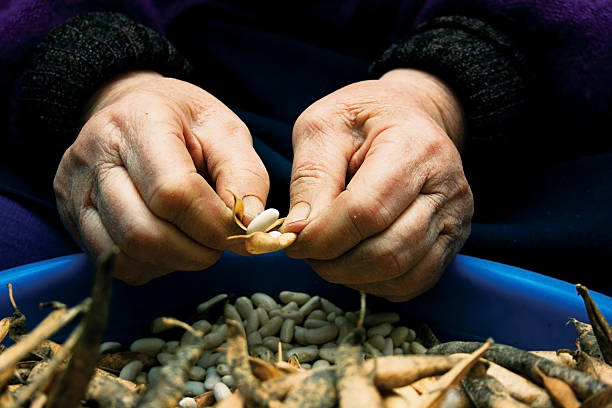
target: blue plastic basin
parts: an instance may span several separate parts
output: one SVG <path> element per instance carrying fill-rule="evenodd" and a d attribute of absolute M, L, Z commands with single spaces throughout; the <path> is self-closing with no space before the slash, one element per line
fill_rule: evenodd
<path fill-rule="evenodd" d="M 376 311 L 399 311 L 406 321 L 420 320 L 429 324 L 442 340 L 481 340 L 491 337 L 497 342 L 532 350 L 541 349 L 574 348 L 576 335 L 573 326 L 566 324 L 571 317 L 588 322 L 583 302 L 572 284 L 515 267 L 458 254 L 436 287 L 424 295 L 405 303 L 391 303 L 370 296 L 368 305 Z M 200 272 L 179 272 L 166 276 L 140 287 L 132 287 L 115 281 L 110 322 L 106 338 L 124 342 L 146 333 L 150 320 L 161 315 L 187 316 L 199 303 L 216 294 L 225 292 L 239 295 L 262 291 L 276 296 L 281 290 L 303 291 L 327 297 L 347 310 L 358 309 L 358 295 L 355 291 L 323 281 L 303 262 L 291 259 L 280 253 L 243 257 L 226 252 L 215 266 Z M 17 304 L 26 315 L 32 326 L 48 313 L 37 309 L 38 302 L 56 300 L 72 306 L 90 294 L 93 269 L 85 255 L 77 254 L 17 267 L 0 272 L 0 307 L 2 316 L 9 316 L 13 312 L 8 297 L 6 283 L 12 283 Z M 593 291 L 592 296 L 608 320 L 612 320 L 612 298 Z"/>

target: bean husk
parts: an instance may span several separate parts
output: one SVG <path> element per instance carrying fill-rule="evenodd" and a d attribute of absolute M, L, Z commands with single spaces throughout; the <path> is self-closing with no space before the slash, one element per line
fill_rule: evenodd
<path fill-rule="evenodd" d="M 553 377 L 548 377 L 539 369 L 537 363 L 535 369 L 540 376 L 545 387 L 549 393 L 555 404 L 563 408 L 579 408 L 580 403 L 570 386 L 563 381 Z"/>
<path fill-rule="evenodd" d="M 338 396 L 337 396 L 335 380 L 336 378 L 334 370 L 318 370 L 306 378 L 290 392 L 287 395 L 282 405 L 283 408 L 331 408 L 336 405 Z"/>
<path fill-rule="evenodd" d="M 577 370 L 571 368 L 558 365 L 549 360 L 543 358 L 529 352 L 521 350 L 511 346 L 499 344 L 494 344 L 485 353 L 483 357 L 502 366 L 525 376 L 533 382 L 542 385 L 542 380 L 535 368 L 536 364 L 543 373 L 550 377 L 558 378 L 570 385 L 579 398 L 584 399 L 595 393 L 596 393 L 607 387 L 607 384 L 589 375 Z M 428 351 L 429 354 L 441 354 L 470 353 L 477 349 L 482 343 L 475 342 L 450 342 L 435 346 Z"/>
<path fill-rule="evenodd" d="M 573 318 L 569 321 L 573 323 L 578 337 L 578 343 L 580 346 L 581 351 L 582 351 L 593 357 L 598 359 L 603 360 L 603 357 L 596 337 L 594 333 L 591 325 L 577 320 Z"/>
<path fill-rule="evenodd" d="M 477 408 L 528 408 L 529 406 L 514 399 L 498 380 L 492 377 L 488 376 L 482 378 L 477 378 L 467 377 L 463 379 L 461 385 Z"/>
<path fill-rule="evenodd" d="M 607 321 L 591 297 L 589 292 L 585 285 L 577 284 L 576 288 L 578 292 L 583 299 L 591 325 L 605 363 L 612 364 L 612 329 Z"/>

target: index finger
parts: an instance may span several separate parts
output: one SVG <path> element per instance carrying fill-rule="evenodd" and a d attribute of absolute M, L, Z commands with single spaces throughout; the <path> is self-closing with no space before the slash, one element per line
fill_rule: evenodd
<path fill-rule="evenodd" d="M 126 142 L 119 150 L 126 168 L 143 199 L 154 215 L 175 225 L 191 238 L 207 247 L 220 250 L 225 249 L 227 236 L 234 232 L 231 211 L 197 170 L 185 144 L 183 132 L 188 132 L 176 117 L 171 116 L 165 109 L 157 109 L 153 106 L 146 118 L 135 118 L 123 130 Z"/>

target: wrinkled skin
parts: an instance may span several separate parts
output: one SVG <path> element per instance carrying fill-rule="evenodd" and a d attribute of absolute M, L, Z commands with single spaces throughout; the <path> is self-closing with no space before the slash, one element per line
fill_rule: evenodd
<path fill-rule="evenodd" d="M 232 219 L 233 196 L 226 190 L 231 190 L 244 197 L 246 214 L 256 214 L 263 210 L 269 187 L 268 175 L 260 159 L 253 149 L 250 133 L 240 119 L 216 98 L 194 85 L 150 72 L 134 72 L 114 80 L 102 88 L 94 98 L 81 132 L 62 158 L 54 182 L 58 207 L 62 220 L 76 241 L 94 258 L 116 244 L 122 249 L 116 263 L 116 276 L 129 284 L 140 284 L 175 270 L 200 270 L 213 265 L 228 246 L 227 236 L 239 232 Z"/>
<path fill-rule="evenodd" d="M 424 292 L 435 284 L 446 266 L 468 237 L 473 209 L 473 198 L 464 174 L 458 148 L 463 136 L 463 118 L 460 106 L 450 90 L 435 78 L 423 72 L 405 69 L 391 71 L 378 80 L 360 82 L 349 85 L 315 102 L 296 121 L 293 133 L 294 158 L 291 186 L 291 210 L 283 227 L 284 231 L 299 232 L 298 240 L 285 251 L 289 256 L 306 260 L 322 278 L 328 281 L 345 285 L 395 301 L 404 301 Z"/>
<path fill-rule="evenodd" d="M 286 250 L 289 256 L 305 259 L 322 278 L 396 301 L 408 300 L 431 287 L 469 235 L 473 201 L 458 152 L 464 132 L 461 108 L 450 90 L 434 77 L 416 70 L 393 70 L 378 80 L 359 82 L 343 88 L 314 103 L 296 121 L 293 134 L 294 154 L 291 188 L 291 211 L 281 230 L 300 233 L 297 241 Z M 245 199 L 246 224 L 264 208 L 269 188 L 268 174 L 253 148 L 249 131 L 236 115 L 212 95 L 191 84 L 149 72 L 134 72 L 111 81 L 94 96 L 80 134 L 61 160 L 54 183 L 60 216 L 75 239 L 94 258 L 115 244 L 122 250 L 117 263 L 117 277 L 131 284 L 140 284 L 175 270 L 202 270 L 212 265 L 226 248 L 245 255 L 244 248 L 231 247 L 227 237 L 241 232 L 232 221 L 233 192 Z"/>

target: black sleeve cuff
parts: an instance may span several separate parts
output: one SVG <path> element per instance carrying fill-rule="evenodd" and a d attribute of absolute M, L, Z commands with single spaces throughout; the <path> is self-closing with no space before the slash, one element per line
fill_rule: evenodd
<path fill-rule="evenodd" d="M 82 117 L 88 101 L 102 84 L 119 74 L 133 70 L 153 70 L 170 77 L 187 78 L 191 70 L 188 61 L 177 52 L 170 42 L 156 32 L 119 14 L 113 13 L 92 13 L 75 18 L 55 28 L 36 49 L 29 68 L 23 75 L 20 93 L 18 98 L 17 121 L 21 137 L 35 141 L 38 150 L 45 153 L 43 160 L 52 162 L 56 167 L 64 151 L 72 142 L 80 130 Z"/>
<path fill-rule="evenodd" d="M 524 114 L 526 102 L 526 84 L 524 72 L 524 58 L 507 37 L 480 20 L 459 16 L 437 18 L 420 26 L 408 37 L 390 47 L 370 68 L 370 73 L 377 77 L 392 69 L 405 67 L 419 69 L 435 75 L 445 82 L 456 94 L 464 110 L 466 117 L 466 141 L 464 154 L 470 156 L 504 148 L 515 135 L 517 120 Z"/>

